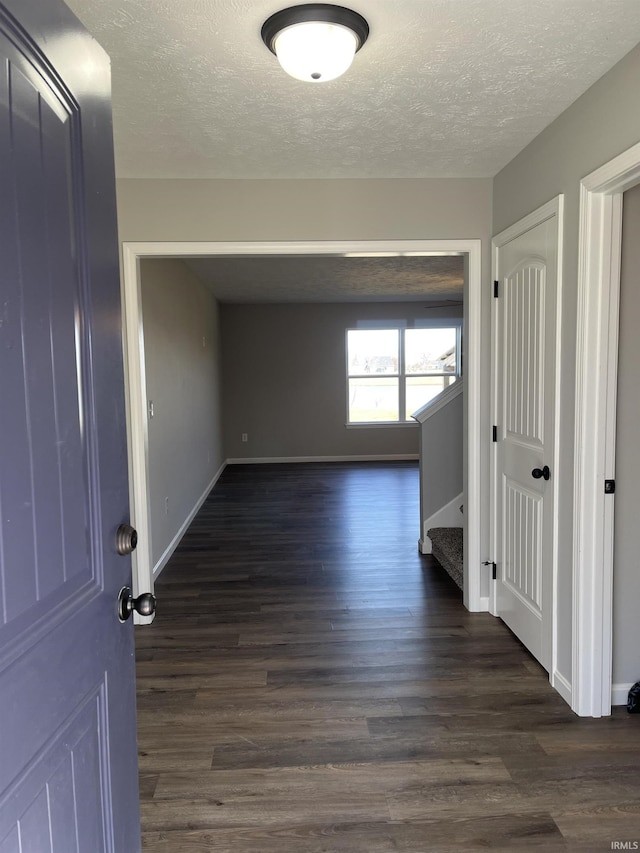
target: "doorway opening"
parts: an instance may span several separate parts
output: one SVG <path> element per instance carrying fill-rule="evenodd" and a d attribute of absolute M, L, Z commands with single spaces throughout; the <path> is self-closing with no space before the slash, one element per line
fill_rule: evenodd
<path fill-rule="evenodd" d="M 465 575 L 464 604 L 471 611 L 487 610 L 489 599 L 481 597 L 480 570 L 480 466 L 481 286 L 481 240 L 391 240 L 387 241 L 249 242 L 156 242 L 123 244 L 123 303 L 127 373 L 126 382 L 132 516 L 141 542 L 134 556 L 134 584 L 137 592 L 153 590 L 153 567 L 149 549 L 145 546 L 150 540 L 148 461 L 147 457 L 148 411 L 144 372 L 144 354 L 141 344 L 142 318 L 141 305 L 140 260 L 144 258 L 180 258 L 213 255 L 239 256 L 266 255 L 342 255 L 392 253 L 409 255 L 435 253 L 459 253 L 465 256 L 464 328 L 465 393 L 466 403 L 465 425 L 466 443 L 465 476 Z"/>
<path fill-rule="evenodd" d="M 580 193 L 574 475 L 573 619 L 572 659 L 572 707 L 579 715 L 598 717 L 610 714 L 612 699 L 612 666 L 614 503 L 613 496 L 605 491 L 605 480 L 615 478 L 615 464 L 620 276 L 623 193 L 640 183 L 640 144 L 637 144 L 581 180 Z"/>

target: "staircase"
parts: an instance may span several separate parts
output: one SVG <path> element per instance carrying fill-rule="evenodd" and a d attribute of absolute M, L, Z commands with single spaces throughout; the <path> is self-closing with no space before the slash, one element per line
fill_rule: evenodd
<path fill-rule="evenodd" d="M 432 544 L 432 554 L 461 590 L 463 589 L 463 527 L 436 527 L 428 529 L 427 534 Z"/>

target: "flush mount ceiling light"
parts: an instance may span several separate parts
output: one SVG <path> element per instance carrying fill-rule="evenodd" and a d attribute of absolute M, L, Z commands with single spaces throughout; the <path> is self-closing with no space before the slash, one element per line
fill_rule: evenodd
<path fill-rule="evenodd" d="M 294 78 L 311 83 L 325 82 L 337 78 L 349 68 L 357 51 L 364 45 L 369 33 L 368 23 L 360 14 L 340 6 L 313 3 L 289 8 L 277 12 L 265 21 L 261 31 L 262 38 L 266 45 L 277 57 L 283 69 Z"/>

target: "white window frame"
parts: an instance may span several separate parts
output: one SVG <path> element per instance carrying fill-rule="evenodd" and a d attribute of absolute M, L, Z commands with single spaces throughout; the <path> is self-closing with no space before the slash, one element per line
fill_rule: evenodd
<path fill-rule="evenodd" d="M 446 318 L 441 321 L 426 323 L 421 321 L 411 322 L 377 322 L 373 324 L 364 324 L 345 329 L 346 404 L 346 428 L 399 427 L 415 426 L 415 420 L 402 417 L 406 409 L 406 378 L 437 377 L 444 377 L 458 381 L 461 376 L 461 355 L 462 351 L 461 330 L 461 321 L 457 318 Z M 380 374 L 379 378 L 396 378 L 398 382 L 399 420 L 387 421 L 350 421 L 350 379 L 371 378 L 371 374 L 353 374 L 349 373 L 348 342 L 349 332 L 354 331 L 374 330 L 381 331 L 396 331 L 398 335 L 398 372 Z M 437 328 L 451 328 L 456 330 L 456 369 L 455 373 L 443 372 L 431 372 L 415 374 L 405 374 L 405 331 L 416 329 L 435 329 Z"/>

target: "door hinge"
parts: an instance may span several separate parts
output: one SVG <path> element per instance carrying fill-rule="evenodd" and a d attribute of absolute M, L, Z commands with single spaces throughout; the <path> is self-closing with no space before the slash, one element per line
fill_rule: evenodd
<path fill-rule="evenodd" d="M 493 443 L 498 441 L 498 437 L 497 436 L 498 430 L 497 425 L 493 425 L 492 430 L 492 439 Z"/>
<path fill-rule="evenodd" d="M 499 296 L 499 281 L 495 279 L 493 285 L 494 283 L 493 294 L 494 298 L 498 298 Z"/>
<path fill-rule="evenodd" d="M 487 566 L 491 566 L 492 568 L 492 579 L 495 580 L 497 579 L 497 567 L 495 562 L 489 561 L 484 561 L 481 565 Z"/>
<path fill-rule="evenodd" d="M 604 490 L 605 494 L 615 494 L 615 479 L 605 479 Z"/>

